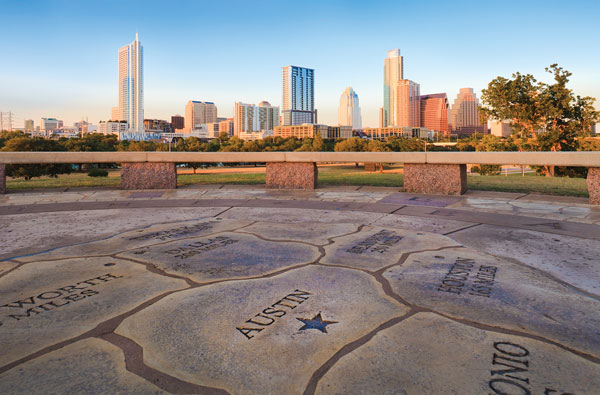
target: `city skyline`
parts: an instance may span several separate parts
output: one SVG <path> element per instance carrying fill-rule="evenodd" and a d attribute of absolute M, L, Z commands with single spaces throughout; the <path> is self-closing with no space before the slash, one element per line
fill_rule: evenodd
<path fill-rule="evenodd" d="M 110 108 L 115 105 L 115 77 L 118 73 L 115 52 L 138 31 L 144 40 L 144 117 L 166 119 L 181 113 L 189 100 L 213 101 L 224 117 L 232 117 L 235 101 L 253 103 L 259 98 L 281 107 L 281 67 L 290 63 L 312 68 L 318 76 L 315 85 L 315 104 L 319 123 L 336 124 L 340 90 L 349 85 L 360 92 L 363 126 L 378 126 L 379 110 L 382 105 L 382 60 L 389 49 L 400 48 L 404 61 L 404 76 L 421 84 L 421 95 L 445 92 L 449 98 L 454 98 L 462 87 L 472 87 L 477 97 L 492 79 L 499 75 L 510 77 L 513 72 L 530 73 L 544 81 L 552 79 L 542 71 L 548 64 L 557 63 L 573 73 L 569 86 L 579 95 L 600 98 L 600 76 L 594 15 L 600 7 L 594 2 L 582 1 L 567 5 L 556 2 L 527 4 L 504 2 L 502 7 L 469 2 L 435 5 L 436 15 L 429 14 L 431 6 L 382 2 L 368 6 L 359 2 L 307 3 L 313 15 L 296 14 L 287 20 L 279 16 L 292 6 L 263 3 L 250 11 L 238 9 L 242 3 L 209 4 L 204 29 L 215 39 L 205 45 L 191 46 L 195 54 L 188 54 L 190 45 L 195 43 L 192 10 L 201 6 L 193 3 L 164 4 L 148 2 L 134 2 L 78 5 L 63 1 L 8 3 L 4 10 L 8 22 L 0 26 L 3 37 L 14 37 L 4 44 L 4 53 L 13 61 L 0 64 L 0 110 L 15 113 L 15 127 L 22 127 L 24 119 L 38 120 L 43 117 L 55 117 L 70 125 L 86 116 L 93 123 L 111 118 Z M 268 46 L 252 45 L 239 41 L 239 34 L 256 35 L 282 28 L 297 29 L 313 16 L 319 21 L 304 37 L 270 35 Z M 410 29 L 400 24 L 385 24 L 398 12 L 421 25 L 420 34 L 408 34 Z M 242 17 L 262 14 L 268 10 L 261 26 L 253 27 Z M 152 17 L 178 15 L 174 22 L 155 24 Z M 469 25 L 472 35 L 457 39 L 456 30 Z M 560 30 L 542 20 L 561 20 Z M 341 28 L 356 22 L 356 31 Z M 123 9 L 120 15 L 113 15 L 118 3 Z M 22 25 L 23 19 L 31 21 L 26 30 Z M 528 41 L 521 40 L 523 36 L 536 37 Z M 377 30 L 360 28 L 377 26 Z M 57 25 L 56 18 L 66 22 Z"/>

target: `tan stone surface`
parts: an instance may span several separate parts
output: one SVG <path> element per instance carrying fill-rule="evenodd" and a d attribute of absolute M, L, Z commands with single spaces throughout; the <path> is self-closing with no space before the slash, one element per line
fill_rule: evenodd
<path fill-rule="evenodd" d="M 7 394 L 67 394 L 117 393 L 138 394 L 163 393 L 160 389 L 144 379 L 126 370 L 123 354 L 121 350 L 109 343 L 95 338 L 90 338 L 73 344 L 20 365 L 0 375 L 0 393 Z"/>
<path fill-rule="evenodd" d="M 192 383 L 225 389 L 233 393 L 302 393 L 315 369 L 326 361 L 344 345 L 365 335 L 387 320 L 404 313 L 408 310 L 385 296 L 379 284 L 368 275 L 352 270 L 311 266 L 292 271 L 267 279 L 227 282 L 176 293 L 125 320 L 116 332 L 132 339 L 144 347 L 144 361 L 150 366 Z M 326 334 L 317 329 L 300 330 L 305 324 L 298 319 L 311 319 L 320 313 L 322 321 L 336 321 L 325 326 Z M 253 328 L 262 330 L 249 332 L 248 337 L 235 328 Z M 247 321 L 253 319 L 268 325 L 263 326 Z M 286 295 L 303 294 L 284 300 Z"/>
<path fill-rule="evenodd" d="M 589 194 L 589 200 L 590 204 L 600 205 L 600 167 L 593 167 L 588 169 L 588 173 L 586 182 Z"/>
<path fill-rule="evenodd" d="M 455 231 L 475 224 L 474 223 L 435 218 L 430 218 L 393 214 L 388 214 L 372 223 L 372 225 L 383 227 L 389 227 L 424 232 L 442 233 L 441 234 Z"/>
<path fill-rule="evenodd" d="M 4 230 L 0 232 L 0 259 L 43 251 L 52 248 L 97 240 L 122 232 L 127 231 L 157 223 L 174 222 L 213 216 L 223 211 L 223 207 L 204 207 L 200 208 L 172 208 L 159 210 L 142 208 L 128 209 L 88 210 L 65 212 L 56 212 L 10 215 L 0 216 L 0 228 Z M 32 238 L 32 229 L 36 230 Z"/>
<path fill-rule="evenodd" d="M 369 224 L 384 216 L 386 214 L 360 212 L 356 211 L 327 210 L 309 209 L 296 209 L 240 207 L 235 207 L 220 215 L 224 218 L 237 219 L 245 219 L 259 221 L 285 223 L 346 223 Z"/>
<path fill-rule="evenodd" d="M 462 164 L 453 165 L 447 164 L 430 164 L 404 163 L 404 191 L 412 193 L 430 194 L 453 195 L 460 195 L 466 192 L 467 188 L 466 165 Z"/>
<path fill-rule="evenodd" d="M 400 266 L 393 267 L 383 274 L 388 279 L 394 292 L 408 302 L 456 317 L 479 323 L 510 329 L 540 336 L 561 343 L 585 353 L 600 357 L 600 340 L 598 330 L 600 326 L 600 302 L 549 278 L 538 271 L 519 265 L 467 248 L 413 254 Z"/>
<path fill-rule="evenodd" d="M 9 261 L 3 261 L 1 262 L 0 263 L 0 276 L 4 273 L 5 273 L 12 269 L 18 265 L 18 263 Z"/>
<path fill-rule="evenodd" d="M 130 310 L 143 302 L 170 290 L 182 289 L 188 286 L 184 281 L 151 273 L 142 265 L 108 257 L 101 258 L 84 258 L 26 264 L 0 278 L 0 350 L 0 366 L 19 359 L 43 348 L 79 335 L 92 329 L 101 322 Z"/>
<path fill-rule="evenodd" d="M 318 172 L 316 163 L 284 162 L 286 163 L 267 163 L 266 168 L 266 187 L 280 189 L 307 189 L 311 190 L 316 188 L 318 180 Z"/>
<path fill-rule="evenodd" d="M 316 393 L 321 394 L 536 394 L 561 394 L 596 395 L 600 386 L 600 366 L 558 347 L 527 338 L 482 330 L 461 324 L 430 313 L 421 313 L 382 331 L 366 344 L 340 359 L 319 382 Z"/>
<path fill-rule="evenodd" d="M 591 293 L 600 294 L 600 266 L 598 262 L 600 255 L 600 243 L 591 240 L 568 236 L 487 225 L 481 225 L 475 228 L 454 233 L 451 237 L 461 243 L 474 249 L 521 262 L 550 274 L 558 279 Z"/>
<path fill-rule="evenodd" d="M 224 232 L 208 236 L 176 241 L 159 245 L 146 247 L 126 252 L 118 255 L 148 262 L 167 272 L 186 276 L 200 282 L 259 276 L 274 272 L 289 267 L 310 263 L 316 260 L 320 254 L 317 248 L 306 244 L 294 242 L 281 242 L 267 241 L 253 235 L 241 233 Z"/>
<path fill-rule="evenodd" d="M 175 189 L 177 186 L 177 176 L 175 163 L 129 163 L 125 162 L 121 164 L 121 188 L 130 190 L 141 189 Z"/>
<path fill-rule="evenodd" d="M 357 231 L 359 225 L 351 224 L 328 224 L 318 223 L 296 224 L 280 223 L 258 222 L 250 226 L 246 227 L 241 231 L 258 235 L 268 239 L 281 240 L 291 240 L 300 241 L 320 245 L 328 244 L 328 239 L 331 238 Z"/>
<path fill-rule="evenodd" d="M 431 233 L 419 232 L 402 229 L 369 226 L 363 228 L 360 232 L 336 239 L 334 244 L 325 247 L 326 255 L 320 262 L 325 264 L 346 266 L 374 271 L 398 262 L 402 254 L 430 249 L 437 249 L 443 247 L 458 246 L 460 245 L 447 237 Z"/>
<path fill-rule="evenodd" d="M 218 218 L 204 218 L 189 221 L 154 225 L 131 231 L 114 235 L 103 240 L 67 247 L 55 249 L 49 252 L 26 257 L 18 258 L 23 262 L 82 256 L 115 254 L 124 251 L 152 245 L 163 244 L 175 240 L 201 236 L 236 229 L 251 224 L 251 221 L 241 221 Z"/>

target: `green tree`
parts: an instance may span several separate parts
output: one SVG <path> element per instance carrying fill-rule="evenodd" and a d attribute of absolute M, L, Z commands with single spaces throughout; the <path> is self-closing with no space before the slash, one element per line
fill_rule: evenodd
<path fill-rule="evenodd" d="M 509 79 L 498 77 L 490 82 L 487 89 L 482 90 L 482 100 L 484 104 L 481 111 L 491 119 L 496 120 L 509 120 L 514 130 L 522 137 L 531 137 L 533 141 L 532 148 L 539 151 L 573 151 L 578 149 L 579 145 L 578 137 L 588 134 L 591 126 L 599 119 L 600 113 L 594 109 L 593 105 L 595 98 L 575 96 L 572 90 L 567 87 L 569 77 L 573 74 L 554 64 L 544 70 L 553 75 L 554 82 L 550 84 L 539 82 L 531 74 L 523 75 L 517 72 Z M 547 175 L 555 175 L 554 166 L 546 166 L 543 171 Z"/>
<path fill-rule="evenodd" d="M 11 164 L 6 166 L 6 175 L 13 177 L 24 177 L 27 181 L 33 177 L 39 177 L 44 175 L 48 175 L 55 178 L 59 174 L 70 173 L 71 169 L 71 164 Z M 33 138 L 23 135 L 6 141 L 1 151 L 63 151 L 64 149 L 58 141 L 41 138 Z"/>

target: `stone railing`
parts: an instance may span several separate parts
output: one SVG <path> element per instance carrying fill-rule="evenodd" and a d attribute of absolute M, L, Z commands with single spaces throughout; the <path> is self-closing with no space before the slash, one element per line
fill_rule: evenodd
<path fill-rule="evenodd" d="M 244 153 L 230 152 L 29 152 L 0 152 L 0 193 L 5 193 L 5 164 L 85 163 L 122 163 L 121 186 L 125 189 L 176 189 L 177 176 L 175 164 L 193 162 L 255 162 L 266 163 L 266 184 L 268 188 L 290 188 L 313 189 L 317 186 L 318 173 L 316 163 L 325 162 L 351 163 L 355 162 L 404 163 L 404 187 L 407 192 L 431 194 L 446 194 L 457 195 L 466 192 L 466 164 L 488 164 L 578 166 L 589 168 L 587 182 L 591 203 L 600 205 L 600 152 L 250 152 Z"/>

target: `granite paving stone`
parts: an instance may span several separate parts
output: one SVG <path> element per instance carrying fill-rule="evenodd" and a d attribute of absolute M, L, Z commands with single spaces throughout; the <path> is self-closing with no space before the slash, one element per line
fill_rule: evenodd
<path fill-rule="evenodd" d="M 310 263 L 316 260 L 320 254 L 318 248 L 304 243 L 266 241 L 254 235 L 241 233 L 224 232 L 207 236 L 175 241 L 159 245 L 151 246 L 125 252 L 118 255 L 148 262 L 167 272 L 182 275 L 199 282 L 203 282 L 264 275 L 289 267 Z"/>
<path fill-rule="evenodd" d="M 158 223 L 181 221 L 217 215 L 225 209 L 218 207 L 203 207 L 201 208 L 170 208 L 166 210 L 139 208 L 95 210 L 85 210 L 77 211 L 6 215 L 0 217 L 0 259 L 43 251 L 52 248 L 96 240 L 122 232 Z M 32 229 L 35 229 L 34 238 L 32 240 Z"/>
<path fill-rule="evenodd" d="M 539 271 L 466 248 L 413 254 L 403 264 L 391 268 L 384 273 L 394 292 L 407 302 L 445 314 L 483 324 L 501 327 L 540 336 L 561 343 L 579 351 L 600 357 L 600 301 L 576 291 L 539 273 Z"/>
<path fill-rule="evenodd" d="M 475 225 L 475 223 L 435 218 L 427 218 L 398 214 L 388 214 L 372 223 L 372 225 L 382 227 L 389 227 L 424 232 L 438 233 L 442 234 L 456 231 L 463 228 Z"/>
<path fill-rule="evenodd" d="M 463 230 L 453 234 L 452 238 L 463 244 L 478 250 L 502 257 L 510 258 L 549 273 L 559 279 L 588 292 L 600 295 L 600 243 L 581 238 L 489 225 L 482 225 L 475 228 Z"/>
<path fill-rule="evenodd" d="M 235 219 L 245 219 L 258 221 L 288 223 L 303 223 L 307 222 L 318 223 L 346 223 L 369 224 L 384 216 L 384 214 L 371 213 L 358 211 L 324 210 L 312 209 L 290 208 L 274 208 L 234 207 L 221 215 L 221 217 Z"/>
<path fill-rule="evenodd" d="M 308 266 L 270 278 L 222 283 L 188 290 L 171 295 L 125 320 L 117 329 L 117 333 L 132 339 L 144 348 L 144 360 L 149 366 L 191 383 L 224 389 L 232 393 L 302 393 L 315 369 L 326 361 L 345 345 L 363 336 L 391 318 L 403 315 L 408 310 L 384 294 L 379 284 L 369 275 L 353 270 L 315 266 Z"/>
<path fill-rule="evenodd" d="M 19 258 L 20 262 L 26 262 L 62 258 L 78 256 L 100 255 L 113 254 L 124 251 L 157 244 L 163 244 L 170 241 L 195 237 L 237 229 L 249 225 L 252 221 L 229 220 L 220 218 L 211 217 L 195 220 L 163 224 L 159 224 L 115 235 L 104 240 L 56 249 L 45 253 Z"/>
<path fill-rule="evenodd" d="M 448 237 L 436 234 L 403 229 L 368 226 L 363 228 L 360 232 L 345 236 L 336 239 L 334 244 L 325 247 L 326 255 L 321 261 L 323 264 L 338 265 L 376 271 L 392 264 L 397 263 L 403 254 L 429 249 L 436 249 L 444 247 L 459 247 L 460 245 Z"/>
<path fill-rule="evenodd" d="M 322 223 L 294 224 L 279 223 L 257 222 L 245 228 L 241 231 L 260 235 L 265 238 L 277 240 L 292 240 L 305 242 L 320 245 L 328 244 L 328 239 L 353 232 L 358 230 L 358 225 L 341 223 L 326 224 Z"/>
<path fill-rule="evenodd" d="M 55 351 L 24 363 L 0 375 L 0 393 L 7 394 L 85 394 L 102 393 L 153 394 L 166 393 L 146 380 L 126 370 L 123 354 L 120 349 L 107 342 L 97 339 L 91 338 L 74 343 Z"/>
<path fill-rule="evenodd" d="M 109 257 L 100 258 L 81 258 L 44 262 L 29 263 L 20 267 L 0 278 L 0 350 L 0 367 L 44 348 L 87 332 L 103 321 L 128 311 L 148 300 L 171 290 L 183 289 L 187 287 L 186 281 L 155 274 L 148 271 L 145 266 Z"/>
<path fill-rule="evenodd" d="M 600 366 L 562 348 L 539 341 L 519 336 L 488 331 L 464 325 L 430 313 L 420 313 L 376 334 L 369 342 L 343 357 L 323 376 L 317 387 L 316 394 L 549 394 L 559 394 L 596 395 L 600 386 Z"/>

